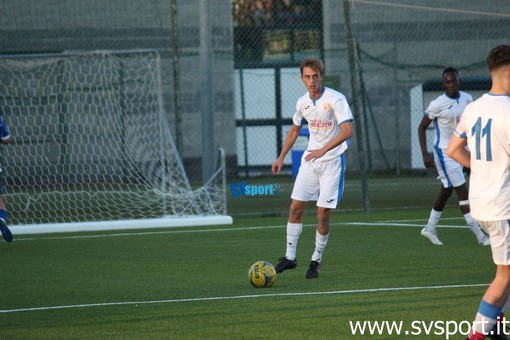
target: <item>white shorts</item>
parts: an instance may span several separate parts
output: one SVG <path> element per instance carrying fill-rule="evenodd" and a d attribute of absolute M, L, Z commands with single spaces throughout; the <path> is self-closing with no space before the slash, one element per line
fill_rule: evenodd
<path fill-rule="evenodd" d="M 342 196 L 344 188 L 345 170 L 345 155 L 321 162 L 308 162 L 302 161 L 294 185 L 291 198 L 300 201 L 317 201 L 317 206 L 321 207 L 335 209 Z"/>
<path fill-rule="evenodd" d="M 457 187 L 461 186 L 466 182 L 463 171 L 463 167 L 457 162 L 446 155 L 446 151 L 436 147 L 435 149 L 434 156 L 435 163 L 438 174 L 438 179 L 441 180 L 442 184 L 444 188 Z"/>
<path fill-rule="evenodd" d="M 490 243 L 492 251 L 493 260 L 496 265 L 510 265 L 510 224 L 508 220 L 504 220 L 500 221 L 478 221 L 479 225 L 489 234 L 490 239 Z"/>

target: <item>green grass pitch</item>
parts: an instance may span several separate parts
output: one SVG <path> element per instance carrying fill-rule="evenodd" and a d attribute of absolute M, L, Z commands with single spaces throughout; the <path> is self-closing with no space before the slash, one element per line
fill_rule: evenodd
<path fill-rule="evenodd" d="M 420 235 L 420 228 L 428 216 L 428 209 L 363 213 L 337 213 L 332 216 L 332 232 L 324 255 L 320 278 L 307 281 L 304 276 L 314 247 L 314 216 L 307 216 L 298 247 L 298 268 L 279 274 L 273 287 L 266 289 L 252 288 L 246 274 L 252 262 L 264 259 L 276 265 L 278 257 L 285 255 L 285 217 L 236 218 L 233 225 L 116 232 L 45 235 L 19 235 L 12 244 L 0 242 L 0 339 L 326 339 L 410 339 L 446 338 L 439 336 L 381 334 L 377 335 L 352 335 L 349 321 L 402 321 L 409 333 L 412 321 L 471 321 L 484 291 L 495 273 L 489 247 L 479 246 L 457 209 L 446 209 L 438 232 L 445 246 L 434 246 Z M 453 339 L 462 339 L 458 333 Z"/>

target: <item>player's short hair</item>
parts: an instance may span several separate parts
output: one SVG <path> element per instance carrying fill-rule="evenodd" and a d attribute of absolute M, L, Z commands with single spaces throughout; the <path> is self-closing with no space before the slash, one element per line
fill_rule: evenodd
<path fill-rule="evenodd" d="M 312 68 L 312 69 L 317 71 L 322 75 L 324 75 L 324 66 L 323 62 L 319 59 L 314 57 L 308 57 L 302 61 L 300 65 L 300 71 L 302 76 L 303 72 L 303 69 L 306 67 Z"/>
<path fill-rule="evenodd" d="M 510 45 L 499 45 L 492 49 L 489 53 L 487 57 L 487 64 L 490 72 L 502 66 L 510 65 Z"/>
<path fill-rule="evenodd" d="M 454 73 L 458 75 L 459 75 L 459 72 L 455 68 L 450 66 L 450 67 L 445 68 L 442 73 L 442 76 L 443 78 L 446 73 Z"/>

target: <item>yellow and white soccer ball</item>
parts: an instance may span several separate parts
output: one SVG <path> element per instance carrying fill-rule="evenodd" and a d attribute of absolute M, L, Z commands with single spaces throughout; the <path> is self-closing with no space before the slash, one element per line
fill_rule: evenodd
<path fill-rule="evenodd" d="M 271 287 L 274 283 L 276 278 L 276 272 L 274 266 L 270 263 L 266 261 L 256 261 L 250 268 L 248 273 L 248 277 L 250 282 L 254 287 L 261 288 L 267 288 Z"/>

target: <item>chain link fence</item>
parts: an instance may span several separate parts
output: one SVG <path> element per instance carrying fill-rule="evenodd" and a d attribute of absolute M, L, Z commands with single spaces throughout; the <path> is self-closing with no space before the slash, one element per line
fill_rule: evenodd
<path fill-rule="evenodd" d="M 487 2 L 468 0 L 439 2 L 432 0 L 211 0 L 155 0 L 69 1 L 28 0 L 24 1 L 3 1 L 0 16 L 0 53 L 4 55 L 54 53 L 74 51 L 154 49 L 161 55 L 162 96 L 178 152 L 188 176 L 195 187 L 203 183 L 204 159 L 210 158 L 210 150 L 225 149 L 228 172 L 227 196 L 229 213 L 234 215 L 255 214 L 286 215 L 296 165 L 291 158 L 301 152 L 307 136 L 301 136 L 296 148 L 285 158 L 285 175 L 271 176 L 270 166 L 278 154 L 291 122 L 296 100 L 307 91 L 300 81 L 299 64 L 304 57 L 315 56 L 324 60 L 326 68 L 325 84 L 345 94 L 355 112 L 356 134 L 347 153 L 346 189 L 338 210 L 400 209 L 404 207 L 429 207 L 441 183 L 424 170 L 417 135 L 418 124 L 428 103 L 442 92 L 440 78 L 443 69 L 451 65 L 460 71 L 463 90 L 471 93 L 475 99 L 491 86 L 484 60 L 489 50 L 496 45 L 508 42 L 510 27 L 510 2 L 503 0 Z M 257 190 L 237 195 L 239 187 L 251 186 Z M 208 97 L 211 115 L 204 115 L 204 101 Z M 433 129 L 428 134 L 429 150 L 432 151 Z M 9 169 L 4 170 L 8 180 Z"/>
<path fill-rule="evenodd" d="M 299 63 L 304 56 L 316 56 L 325 60 L 326 70 L 325 84 L 338 90 L 347 96 L 356 118 L 356 134 L 347 153 L 347 176 L 344 197 L 339 206 L 340 210 L 360 209 L 364 210 L 431 206 L 440 185 L 434 173 L 427 172 L 424 167 L 417 135 L 418 125 L 429 102 L 442 93 L 441 76 L 443 69 L 452 66 L 459 70 L 462 78 L 461 89 L 472 94 L 475 99 L 490 88 L 490 81 L 485 62 L 486 55 L 492 47 L 507 42 L 510 12 L 510 4 L 500 0 L 497 5 L 472 1 L 449 2 L 419 1 L 240 1 L 234 1 L 235 42 L 236 112 L 239 174 L 248 178 L 269 171 L 269 167 L 283 142 L 294 110 L 295 100 L 307 91 L 299 79 Z M 434 130 L 431 124 L 427 133 L 428 151 L 433 151 Z M 286 159 L 288 174 L 295 170 L 291 154 Z M 285 194 L 291 191 L 291 180 L 285 188 Z"/>

